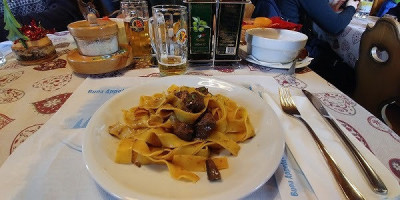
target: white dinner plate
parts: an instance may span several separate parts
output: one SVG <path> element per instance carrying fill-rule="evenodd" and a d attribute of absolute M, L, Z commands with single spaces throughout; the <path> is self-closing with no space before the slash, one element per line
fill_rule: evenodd
<path fill-rule="evenodd" d="M 130 88 L 115 96 L 98 109 L 91 119 L 85 134 L 83 146 L 83 156 L 88 170 L 98 184 L 111 194 L 119 198 L 128 199 L 237 199 L 248 195 L 266 182 L 273 175 L 279 164 L 284 151 L 285 144 L 283 130 L 277 117 L 269 105 L 254 93 L 243 87 L 223 81 L 211 78 L 192 76 L 172 76 L 150 81 Z M 195 172 L 201 179 L 196 183 L 180 181 L 173 179 L 165 165 L 147 165 L 139 167 L 132 164 L 118 164 L 114 162 L 115 152 L 119 141 L 108 133 L 108 126 L 122 120 L 122 110 L 138 105 L 140 96 L 163 92 L 172 84 L 195 87 L 206 86 L 212 94 L 221 94 L 230 98 L 248 110 L 249 116 L 256 132 L 256 136 L 243 143 L 239 143 L 241 148 L 237 157 L 228 156 L 229 169 L 221 170 L 222 182 L 209 182 L 205 172 Z"/>
<path fill-rule="evenodd" d="M 267 67 L 279 69 L 288 69 L 291 67 L 292 63 L 293 62 L 287 63 L 270 63 L 258 60 L 251 55 L 247 54 L 247 46 L 245 45 L 241 45 L 240 48 L 240 56 L 247 61 L 251 63 L 256 64 Z M 314 58 L 308 57 L 306 57 L 306 58 L 300 61 L 297 61 L 295 68 L 303 68 L 309 65 L 313 59 Z"/>

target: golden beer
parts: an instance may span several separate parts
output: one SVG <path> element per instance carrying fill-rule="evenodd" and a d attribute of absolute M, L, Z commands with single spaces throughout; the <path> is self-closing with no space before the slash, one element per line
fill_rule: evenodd
<path fill-rule="evenodd" d="M 132 49 L 132 56 L 135 57 L 142 57 L 151 55 L 151 47 L 149 33 L 148 21 L 146 18 L 145 20 L 140 18 L 133 18 L 129 19 L 125 19 L 124 23 L 126 36 L 129 44 Z"/>
<path fill-rule="evenodd" d="M 154 46 L 154 52 L 155 50 L 161 77 L 162 76 L 178 75 L 186 73 L 187 68 L 187 30 L 187 9 L 185 6 L 175 5 L 157 5 L 159 6 L 152 6 L 153 16 L 150 20 L 150 32 L 152 35 L 151 39 Z"/>
<path fill-rule="evenodd" d="M 162 76 L 179 75 L 185 73 L 185 72 L 187 68 L 187 62 L 182 60 L 181 56 L 166 56 L 168 57 L 163 57 L 162 56 L 161 61 L 158 62 L 158 66 L 160 71 L 160 75 Z"/>

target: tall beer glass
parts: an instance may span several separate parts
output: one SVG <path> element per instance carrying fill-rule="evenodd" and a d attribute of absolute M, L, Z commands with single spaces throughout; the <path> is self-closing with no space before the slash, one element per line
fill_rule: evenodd
<path fill-rule="evenodd" d="M 148 28 L 148 20 L 149 18 L 147 2 L 146 0 L 137 0 L 133 1 L 127 1 L 121 2 L 122 12 L 125 16 L 124 21 L 125 31 L 128 42 L 132 49 L 132 55 L 134 58 L 138 58 L 152 55 L 151 54 L 151 48 Z"/>
<path fill-rule="evenodd" d="M 151 26 L 150 31 L 153 47 L 155 51 L 161 76 L 175 75 L 182 74 L 187 70 L 187 57 L 188 53 L 187 44 L 188 33 L 187 24 L 187 10 L 185 6 L 173 5 L 159 5 L 152 7 L 153 16 L 150 20 Z"/>

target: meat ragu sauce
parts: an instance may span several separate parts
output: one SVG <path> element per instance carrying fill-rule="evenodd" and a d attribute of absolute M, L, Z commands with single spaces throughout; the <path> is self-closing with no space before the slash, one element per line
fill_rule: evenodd
<path fill-rule="evenodd" d="M 193 124 L 189 124 L 182 122 L 176 121 L 173 126 L 174 128 L 173 133 L 181 139 L 187 141 L 191 141 L 195 138 L 206 139 L 212 132 L 216 127 L 216 121 L 208 110 L 201 115 Z M 183 103 L 183 110 L 190 112 L 195 113 L 199 112 L 204 109 L 205 105 L 203 96 L 196 92 L 179 91 L 175 93 L 175 96 L 181 99 Z M 203 87 L 199 87 L 195 90 L 205 95 L 209 93 L 207 88 Z"/>

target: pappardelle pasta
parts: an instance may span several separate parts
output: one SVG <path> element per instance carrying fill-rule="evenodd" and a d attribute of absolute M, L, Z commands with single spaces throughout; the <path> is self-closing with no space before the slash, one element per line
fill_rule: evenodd
<path fill-rule="evenodd" d="M 247 140 L 256 134 L 250 121 L 246 110 L 227 97 L 219 94 L 215 95 L 209 93 L 207 88 L 203 87 L 197 88 L 182 86 L 172 85 L 164 93 L 157 93 L 151 96 L 141 96 L 139 105 L 123 111 L 124 122 L 119 122 L 109 127 L 109 133 L 120 139 L 116 153 L 115 162 L 124 164 L 133 163 L 138 166 L 153 164 L 163 164 L 167 166 L 170 174 L 173 179 L 197 182 L 200 177 L 193 172 L 206 172 L 206 161 L 212 160 L 218 170 L 228 169 L 229 165 L 226 156 L 218 156 L 218 151 L 227 150 L 232 156 L 237 156 L 240 149 L 239 143 Z"/>

